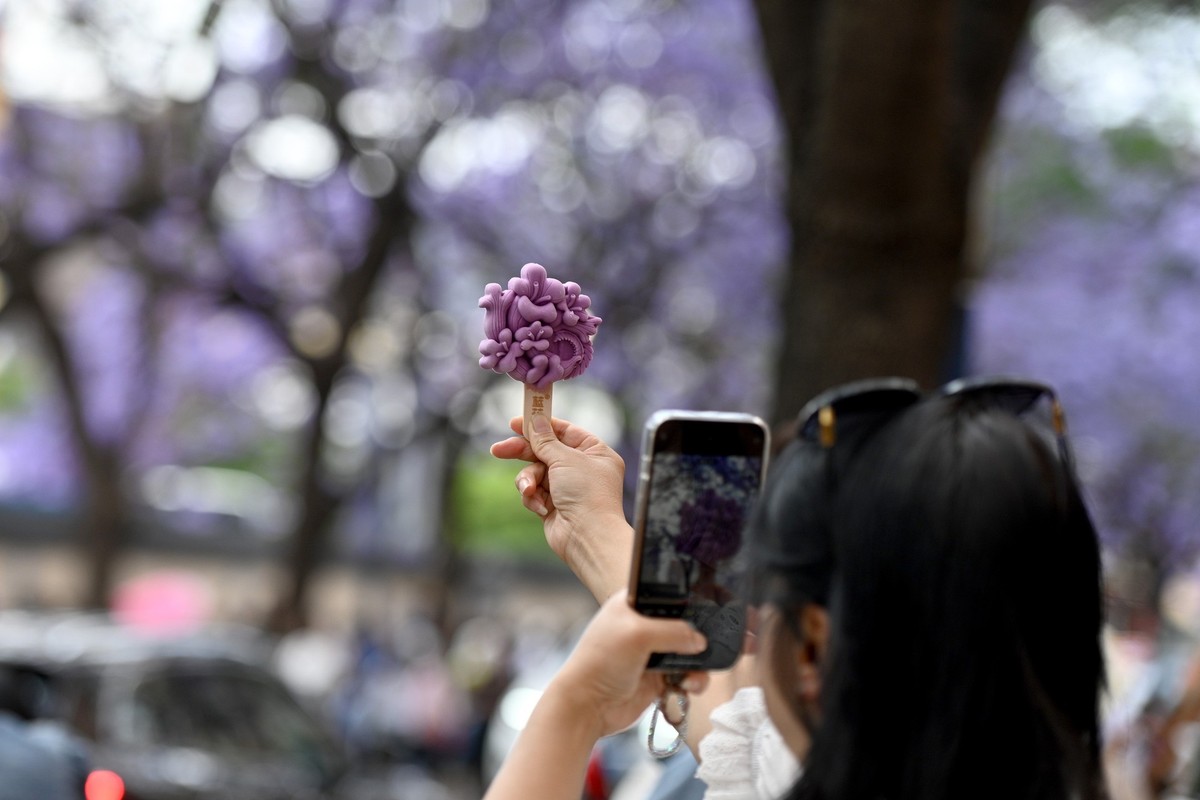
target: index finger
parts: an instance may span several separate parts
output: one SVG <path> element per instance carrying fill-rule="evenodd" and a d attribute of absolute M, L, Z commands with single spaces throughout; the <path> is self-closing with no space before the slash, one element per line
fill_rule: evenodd
<path fill-rule="evenodd" d="M 538 461 L 529 444 L 522 436 L 516 436 L 491 444 L 490 452 L 494 457 L 511 460 L 521 460 L 531 462 Z"/>

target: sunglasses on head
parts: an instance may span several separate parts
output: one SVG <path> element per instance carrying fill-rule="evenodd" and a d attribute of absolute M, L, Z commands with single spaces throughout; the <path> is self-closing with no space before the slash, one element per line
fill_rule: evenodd
<path fill-rule="evenodd" d="M 856 381 L 823 392 L 807 403 L 798 416 L 796 438 L 824 449 L 826 478 L 831 489 L 838 483 L 833 450 L 840 437 L 862 426 L 878 425 L 929 397 L 949 398 L 984 409 L 1002 411 L 1023 420 L 1037 421 L 1039 412 L 1049 411 L 1044 424 L 1056 437 L 1061 461 L 1066 470 L 1056 470 L 1056 495 L 1060 504 L 1065 503 L 1065 485 L 1071 465 L 1066 439 L 1065 414 L 1055 391 L 1047 385 L 1022 379 L 1003 377 L 975 377 L 956 380 L 946 384 L 928 395 L 923 394 L 916 382 L 905 378 L 892 377 Z M 759 557 L 766 566 L 760 566 L 756 584 L 752 586 L 752 602 L 761 602 L 767 597 L 785 595 L 787 590 L 773 587 L 790 585 L 799 573 L 809 576 L 803 580 L 813 581 L 809 567 L 798 568 L 791 564 L 789 552 L 780 551 Z M 808 590 L 808 596 L 822 598 L 827 586 Z"/>
<path fill-rule="evenodd" d="M 918 384 L 910 379 L 892 377 L 857 381 L 833 388 L 818 395 L 807 403 L 800 413 L 799 438 L 827 449 L 832 448 L 837 442 L 839 427 L 843 422 L 896 413 L 918 402 L 922 397 Z"/>
<path fill-rule="evenodd" d="M 852 422 L 891 415 L 917 403 L 923 398 L 917 383 L 909 379 L 892 377 L 852 382 L 826 391 L 811 400 L 799 414 L 798 437 L 827 449 L 833 448 L 837 441 L 840 428 Z M 1023 379 L 1004 377 L 971 377 L 951 381 L 933 392 L 931 396 L 955 398 L 987 408 L 1004 411 L 1020 418 L 1025 418 L 1038 408 L 1049 407 L 1048 424 L 1057 441 L 1060 457 L 1068 466 L 1071 462 L 1066 440 L 1066 425 L 1065 414 L 1056 392 L 1048 385 Z"/>

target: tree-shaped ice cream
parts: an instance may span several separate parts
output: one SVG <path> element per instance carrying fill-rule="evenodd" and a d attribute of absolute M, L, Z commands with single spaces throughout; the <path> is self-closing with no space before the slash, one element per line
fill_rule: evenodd
<path fill-rule="evenodd" d="M 485 310 L 485 336 L 480 345 L 480 366 L 525 383 L 524 428 L 526 438 L 531 434 L 533 416 L 551 416 L 553 382 L 581 375 L 591 362 L 593 351 L 592 338 L 603 320 L 589 311 L 591 301 L 574 282 L 562 282 L 549 276 L 542 265 L 530 263 L 522 267 L 520 276 L 509 280 L 507 290 L 496 283 L 488 283 L 478 305 Z"/>

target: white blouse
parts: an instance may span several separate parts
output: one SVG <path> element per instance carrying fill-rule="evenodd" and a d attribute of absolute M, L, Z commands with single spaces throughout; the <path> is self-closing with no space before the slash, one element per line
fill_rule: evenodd
<path fill-rule="evenodd" d="M 777 800 L 793 785 L 800 775 L 801 766 L 768 717 L 761 687 L 748 687 L 738 691 L 731 700 L 713 710 L 711 717 L 712 729 L 699 744 L 701 763 L 695 775 L 708 785 L 704 800 Z"/>

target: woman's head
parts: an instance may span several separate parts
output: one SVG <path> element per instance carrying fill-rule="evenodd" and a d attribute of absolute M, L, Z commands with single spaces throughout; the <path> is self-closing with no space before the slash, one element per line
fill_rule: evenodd
<path fill-rule="evenodd" d="M 889 378 L 855 383 L 818 395 L 801 413 L 794 438 L 777 455 L 746 538 L 753 602 L 760 607 L 760 668 L 767 673 L 762 681 L 776 725 L 797 754 L 802 756 L 819 711 L 815 694 L 820 681 L 815 669 L 825 642 L 825 614 L 834 574 L 834 542 L 831 525 L 839 481 L 873 432 L 898 412 L 920 400 L 917 384 L 905 379 Z M 796 686 L 798 691 L 776 692 L 777 687 Z"/>
<path fill-rule="evenodd" d="M 793 472 L 791 488 L 804 497 L 822 484 L 823 522 L 831 543 L 825 598 L 809 597 L 828 608 L 828 646 L 821 654 L 820 716 L 799 797 L 1063 797 L 1068 787 L 1088 796 L 1097 781 L 1096 696 L 1101 680 L 1099 558 L 1095 534 L 1064 454 L 1050 429 L 1014 412 L 984 391 L 929 399 L 889 416 L 835 457 L 836 492 L 830 490 L 829 475 Z M 769 682 L 800 691 L 804 662 L 808 657 L 804 625 L 773 625 Z M 765 598 L 779 606 L 779 619 L 804 620 L 784 591 Z M 789 536 L 803 548 L 811 546 L 803 532 L 770 529 L 782 551 Z"/>

